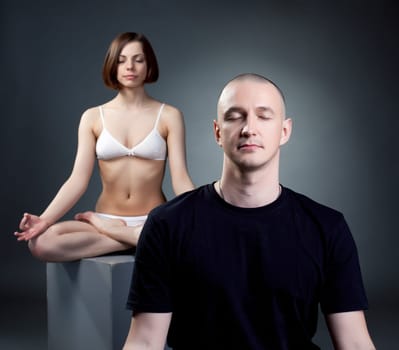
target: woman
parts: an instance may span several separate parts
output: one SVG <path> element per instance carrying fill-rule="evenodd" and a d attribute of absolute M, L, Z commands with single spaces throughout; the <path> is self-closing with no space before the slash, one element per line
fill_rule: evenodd
<path fill-rule="evenodd" d="M 119 91 L 114 99 L 98 107 L 91 108 L 84 112 L 81 118 L 78 134 L 78 148 L 72 173 L 44 212 L 39 216 L 25 213 L 20 223 L 20 232 L 14 232 L 19 241 L 28 241 L 32 254 L 41 260 L 50 261 L 69 261 L 128 249 L 136 244 L 143 224 L 149 211 L 166 201 L 162 188 L 166 159 L 168 154 L 173 188 L 175 193 L 179 194 L 194 188 L 186 167 L 183 115 L 176 108 L 162 103 L 149 96 L 144 89 L 145 83 L 155 82 L 158 78 L 158 64 L 150 43 L 142 34 L 132 33 L 123 33 L 115 38 L 108 49 L 103 68 L 103 78 L 106 85 Z M 86 190 L 93 171 L 96 157 L 98 158 L 99 169 L 103 188 L 96 204 L 96 212 L 78 213 L 72 221 L 57 222 L 66 212 L 72 208 Z"/>

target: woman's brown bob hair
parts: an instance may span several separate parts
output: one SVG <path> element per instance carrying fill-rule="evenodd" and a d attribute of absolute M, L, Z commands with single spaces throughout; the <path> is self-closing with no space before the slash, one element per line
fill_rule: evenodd
<path fill-rule="evenodd" d="M 106 54 L 102 72 L 103 80 L 106 86 L 118 90 L 121 86 L 117 79 L 117 69 L 119 57 L 122 50 L 127 43 L 138 41 L 136 42 L 141 42 L 147 65 L 147 75 L 144 82 L 149 83 L 156 82 L 159 76 L 159 72 L 157 60 L 155 54 L 151 45 L 147 38 L 141 33 L 127 32 L 119 35 L 112 41 Z"/>

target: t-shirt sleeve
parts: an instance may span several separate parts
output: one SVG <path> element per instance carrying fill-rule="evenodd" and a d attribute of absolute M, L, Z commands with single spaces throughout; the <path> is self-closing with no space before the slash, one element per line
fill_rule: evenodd
<path fill-rule="evenodd" d="M 343 216 L 341 218 L 333 230 L 331 236 L 327 238 L 328 248 L 326 268 L 326 275 L 323 287 L 321 293 L 321 299 L 320 303 L 322 312 L 326 314 L 352 311 L 368 309 L 368 303 L 362 279 L 357 249 L 353 238 L 349 228 Z"/>
<path fill-rule="evenodd" d="M 166 227 L 155 215 L 150 214 L 141 232 L 136 251 L 134 266 L 130 290 L 128 295 L 127 308 L 133 310 L 133 314 L 144 312 L 152 312 L 156 313 L 171 312 L 172 308 L 170 286 L 170 260 L 168 256 L 167 232 Z"/>

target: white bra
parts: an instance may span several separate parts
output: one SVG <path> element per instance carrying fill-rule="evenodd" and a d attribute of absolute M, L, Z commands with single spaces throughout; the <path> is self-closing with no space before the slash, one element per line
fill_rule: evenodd
<path fill-rule="evenodd" d="M 158 160 L 165 160 L 167 151 L 166 143 L 163 137 L 159 133 L 157 129 L 158 123 L 165 104 L 162 104 L 159 111 L 154 127 L 148 135 L 140 142 L 132 148 L 128 148 L 118 141 L 106 128 L 104 118 L 103 110 L 102 106 L 99 107 L 103 128 L 96 142 L 96 154 L 98 159 L 104 160 L 108 160 L 125 156 L 133 156 L 147 159 Z"/>

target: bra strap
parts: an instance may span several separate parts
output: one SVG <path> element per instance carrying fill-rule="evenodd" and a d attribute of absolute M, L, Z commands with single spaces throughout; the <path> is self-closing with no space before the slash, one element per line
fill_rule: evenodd
<path fill-rule="evenodd" d="M 105 124 L 104 119 L 103 110 L 102 106 L 99 106 L 100 114 L 102 122 L 103 128 L 105 128 Z"/>
<path fill-rule="evenodd" d="M 164 103 L 163 103 L 160 108 L 158 114 L 155 125 L 154 124 L 154 129 L 157 129 L 158 123 L 163 109 L 165 105 Z"/>

